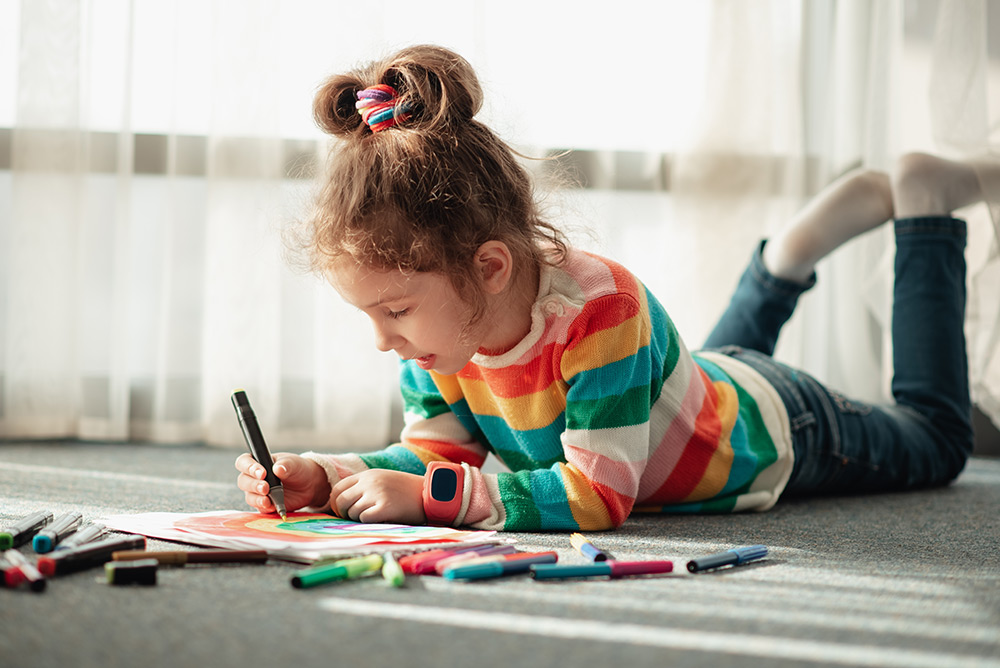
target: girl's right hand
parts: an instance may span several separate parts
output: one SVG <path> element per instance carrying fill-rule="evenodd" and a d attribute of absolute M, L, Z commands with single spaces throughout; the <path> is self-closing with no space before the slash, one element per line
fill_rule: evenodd
<path fill-rule="evenodd" d="M 286 510 L 291 511 L 307 506 L 323 507 L 329 503 L 331 487 L 325 472 L 316 462 L 291 453 L 278 453 L 272 456 L 274 463 L 272 467 L 273 472 L 282 482 Z M 243 453 L 236 459 L 235 466 L 240 473 L 237 480 L 237 487 L 244 491 L 246 503 L 264 513 L 276 513 L 276 508 L 268 495 L 269 485 L 264 481 L 265 473 L 264 468 L 248 453 Z"/>

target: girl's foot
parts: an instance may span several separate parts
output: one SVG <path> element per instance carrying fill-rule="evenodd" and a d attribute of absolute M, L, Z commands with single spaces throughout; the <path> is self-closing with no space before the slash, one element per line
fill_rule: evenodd
<path fill-rule="evenodd" d="M 950 215 L 953 211 L 978 202 L 983 197 L 976 171 L 977 163 L 953 161 L 923 153 L 909 153 L 900 158 L 892 178 L 892 194 L 897 218 L 903 218 L 938 215 Z M 996 171 L 998 166 L 984 163 L 979 168 Z"/>
<path fill-rule="evenodd" d="M 822 191 L 780 231 L 768 241 L 763 250 L 763 260 L 770 273 L 776 277 L 801 283 L 807 281 L 812 274 L 816 263 L 845 242 L 893 218 L 893 199 L 888 175 L 874 170 L 861 169 L 851 172 L 837 180 Z"/>

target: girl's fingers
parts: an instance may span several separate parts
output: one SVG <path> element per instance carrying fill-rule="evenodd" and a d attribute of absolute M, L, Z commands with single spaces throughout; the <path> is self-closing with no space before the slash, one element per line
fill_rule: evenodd
<path fill-rule="evenodd" d="M 243 473 L 254 478 L 263 479 L 265 475 L 263 467 L 255 461 L 250 454 L 244 453 L 238 457 L 235 463 L 236 468 Z"/>
<path fill-rule="evenodd" d="M 269 493 L 269 485 L 265 482 L 245 474 L 240 474 L 237 479 L 237 487 L 245 492 L 250 493 L 265 495 Z"/>

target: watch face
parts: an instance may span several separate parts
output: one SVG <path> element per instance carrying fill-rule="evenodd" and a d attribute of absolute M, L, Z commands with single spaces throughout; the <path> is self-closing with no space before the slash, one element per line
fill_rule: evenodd
<path fill-rule="evenodd" d="M 452 500 L 456 495 L 458 478 L 456 472 L 447 468 L 439 468 L 434 471 L 430 483 L 430 494 L 433 499 L 440 502 L 446 502 Z"/>

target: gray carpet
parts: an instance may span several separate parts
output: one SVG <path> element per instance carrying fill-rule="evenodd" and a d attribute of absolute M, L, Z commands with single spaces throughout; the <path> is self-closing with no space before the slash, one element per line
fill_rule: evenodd
<path fill-rule="evenodd" d="M 619 558 L 675 558 L 682 573 L 665 577 L 541 583 L 518 576 L 468 584 L 433 577 L 410 578 L 403 589 L 391 589 L 379 577 L 297 591 L 288 582 L 296 566 L 284 563 L 161 568 L 156 587 L 114 587 L 101 583 L 101 569 L 51 579 L 45 592 L 0 589 L 0 666 L 187 668 L 197 666 L 476 666 L 480 668 L 566 665 L 639 667 L 650 666 L 1000 666 L 1000 459 L 977 457 L 953 486 L 915 493 L 784 501 L 768 513 L 727 516 L 643 516 L 630 519 L 619 531 L 592 535 L 593 540 Z M 50 443 L 0 445 L 0 524 L 37 509 L 80 510 L 89 518 L 125 512 L 243 509 L 232 463 L 239 452 L 200 447 Z M 686 558 L 735 546 L 767 544 L 771 556 L 753 565 L 694 576 L 682 570 Z M 523 549 L 556 549 L 564 562 L 581 561 L 564 534 L 513 534 Z M 161 541 L 150 541 L 151 548 L 176 547 Z"/>

